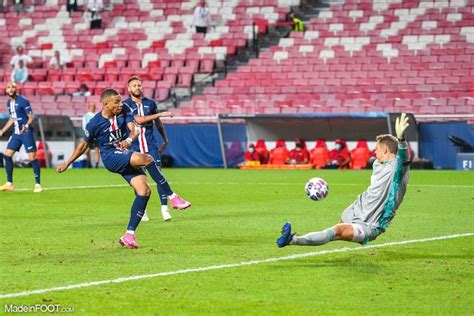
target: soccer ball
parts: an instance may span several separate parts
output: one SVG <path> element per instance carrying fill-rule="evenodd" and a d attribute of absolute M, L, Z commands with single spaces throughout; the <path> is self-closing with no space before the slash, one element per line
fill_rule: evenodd
<path fill-rule="evenodd" d="M 327 196 L 329 191 L 329 187 L 325 180 L 316 177 L 311 179 L 307 182 L 305 186 L 305 190 L 307 195 L 311 200 L 318 201 L 322 200 Z"/>

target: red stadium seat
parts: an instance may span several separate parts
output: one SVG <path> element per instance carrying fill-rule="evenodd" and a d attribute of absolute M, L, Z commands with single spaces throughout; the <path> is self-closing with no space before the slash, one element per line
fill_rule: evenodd
<path fill-rule="evenodd" d="M 49 50 L 53 49 L 53 44 L 51 43 L 44 43 L 40 45 L 40 49 L 43 50 Z"/>
<path fill-rule="evenodd" d="M 157 101 L 162 101 L 166 100 L 169 96 L 170 89 L 168 88 L 161 88 L 161 87 L 157 89 L 155 97 Z"/>
<path fill-rule="evenodd" d="M 47 80 L 53 82 L 62 80 L 61 79 L 62 72 L 59 70 L 49 70 L 48 73 Z"/>
<path fill-rule="evenodd" d="M 46 95 L 54 95 L 54 90 L 50 87 L 38 87 L 36 91 L 36 94 L 41 96 Z"/>
<path fill-rule="evenodd" d="M 56 81 L 58 82 L 52 82 L 52 86 L 53 92 L 55 95 L 60 95 L 65 93 L 65 91 L 66 83 L 61 81 Z"/>
<path fill-rule="evenodd" d="M 367 165 L 368 161 L 370 157 L 370 151 L 365 140 L 359 140 L 356 146 L 357 147 L 352 150 L 351 151 L 351 168 L 354 169 L 364 169 Z"/>
<path fill-rule="evenodd" d="M 35 92 L 37 87 L 37 83 L 35 82 L 26 82 L 22 85 L 21 89 L 21 93 L 26 96 L 30 96 L 35 95 Z"/>
<path fill-rule="evenodd" d="M 30 72 L 30 77 L 31 77 L 33 81 L 45 81 L 46 79 L 47 73 L 47 69 L 32 69 Z"/>
<path fill-rule="evenodd" d="M 199 72 L 204 73 L 212 73 L 214 70 L 214 60 L 212 59 L 205 59 L 201 61 L 200 66 Z"/>

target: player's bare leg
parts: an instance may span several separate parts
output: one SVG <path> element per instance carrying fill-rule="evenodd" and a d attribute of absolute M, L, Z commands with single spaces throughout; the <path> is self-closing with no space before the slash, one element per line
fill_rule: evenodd
<path fill-rule="evenodd" d="M 146 175 L 139 175 L 131 178 L 130 184 L 134 189 L 136 194 L 134 202 L 132 206 L 131 211 L 130 218 L 126 233 L 119 239 L 119 243 L 123 246 L 128 248 L 135 249 L 139 248 L 135 235 L 135 231 L 139 224 L 141 220 L 147 205 L 151 192 L 146 180 Z"/>
<path fill-rule="evenodd" d="M 94 148 L 95 154 L 95 168 L 98 168 L 99 167 L 100 159 L 100 150 L 98 146 L 96 146 L 95 150 Z"/>
<path fill-rule="evenodd" d="M 91 168 L 91 155 L 90 151 L 91 151 L 90 147 L 88 148 L 87 149 L 84 154 L 86 158 L 87 164 L 87 168 Z"/>
<path fill-rule="evenodd" d="M 157 166 L 152 156 L 145 154 L 134 152 L 130 160 L 130 164 L 135 168 L 145 168 L 156 183 L 163 188 L 163 192 L 167 195 L 173 208 L 182 210 L 187 208 L 191 206 L 191 203 L 181 198 L 180 196 L 173 192 L 167 181 Z"/>
<path fill-rule="evenodd" d="M 4 185 L 0 186 L 0 191 L 5 191 L 9 192 L 14 191 L 13 178 L 13 168 L 14 168 L 13 164 L 13 160 L 12 158 L 15 153 L 16 152 L 10 149 L 6 149 L 4 152 L 5 169 L 7 176 L 7 181 Z"/>

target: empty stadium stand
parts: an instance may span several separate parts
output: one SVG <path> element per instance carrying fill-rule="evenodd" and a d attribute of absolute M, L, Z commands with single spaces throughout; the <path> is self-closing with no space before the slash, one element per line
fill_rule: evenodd
<path fill-rule="evenodd" d="M 347 0 L 337 2 L 306 23 L 306 32 L 295 32 L 241 67 L 188 101 L 181 102 L 176 115 L 214 115 L 218 113 L 276 113 L 404 111 L 428 114 L 473 114 L 474 94 L 474 2 L 467 0 L 408 1 L 394 0 Z M 298 5 L 300 0 L 207 0 L 215 26 L 207 35 L 195 34 L 191 24 L 196 0 L 111 0 L 102 14 L 104 30 L 89 30 L 87 14 L 75 11 L 70 17 L 64 8 L 65 0 L 58 1 L 48 0 L 45 4 L 31 7 L 29 11 L 18 14 L 12 12 L 0 13 L 0 46 L 1 58 L 0 81 L 7 82 L 10 76 L 9 60 L 16 45 L 23 44 L 35 63 L 30 71 L 32 80 L 21 87 L 21 92 L 32 101 L 37 113 L 71 115 L 82 115 L 87 99 L 97 100 L 97 95 L 88 98 L 68 96 L 85 82 L 94 94 L 110 85 L 125 94 L 127 77 L 138 74 L 145 80 L 147 95 L 161 101 L 167 99 L 173 87 L 190 88 L 196 73 L 212 73 L 217 63 L 233 55 L 252 38 L 252 23 L 259 22 L 259 32 L 265 33 L 267 25 L 283 19 L 293 5 Z M 55 50 L 59 50 L 69 61 L 69 67 L 61 71 L 47 71 L 47 65 Z"/>
<path fill-rule="evenodd" d="M 290 4 L 298 4 L 297 0 L 209 0 L 208 4 L 215 26 L 206 35 L 196 34 L 192 24 L 192 13 L 198 1 L 172 0 L 160 1 L 112 0 L 102 14 L 104 29 L 96 30 L 89 29 L 88 15 L 84 12 L 73 12 L 71 16 L 64 9 L 65 0 L 58 1 L 61 8 L 58 12 L 58 2 L 53 0 L 39 6 L 31 6 L 29 11 L 21 13 L 0 13 L 0 26 L 5 27 L 6 31 L 0 34 L 2 56 L 0 78 L 4 82 L 9 81 L 10 71 L 9 61 L 15 46 L 25 44 L 27 53 L 34 58 L 35 62 L 30 72 L 32 80 L 20 89 L 29 99 L 42 101 L 36 112 L 43 113 L 54 112 L 48 102 L 43 103 L 42 96 L 58 96 L 76 91 L 81 83 L 86 83 L 93 93 L 111 86 L 125 93 L 126 79 L 132 75 L 140 75 L 146 82 L 148 95 L 160 101 L 165 100 L 173 87 L 191 88 L 194 73 L 212 73 L 216 63 L 234 54 L 239 47 L 245 47 L 252 36 L 253 21 L 261 20 L 259 32 L 265 32 L 265 25 L 284 18 L 288 12 Z M 68 68 L 61 71 L 51 71 L 46 69 L 49 61 L 55 50 L 59 50 L 69 61 Z M 71 107 L 57 105 L 61 113 L 68 114 L 73 113 Z M 79 103 L 75 97 L 70 102 L 58 97 L 55 101 Z M 74 113 L 82 115 L 82 108 Z"/>
<path fill-rule="evenodd" d="M 474 94 L 474 2 L 460 0 L 440 1 L 349 0 L 341 4 L 332 5 L 329 10 L 321 12 L 318 18 L 311 19 L 306 25 L 306 32 L 293 32 L 290 37 L 281 39 L 279 45 L 272 48 L 236 71 L 206 90 L 203 95 L 181 104 L 180 112 L 184 115 L 211 115 L 217 113 L 254 113 L 361 112 L 381 111 L 394 112 L 406 111 L 429 114 L 473 114 Z"/>

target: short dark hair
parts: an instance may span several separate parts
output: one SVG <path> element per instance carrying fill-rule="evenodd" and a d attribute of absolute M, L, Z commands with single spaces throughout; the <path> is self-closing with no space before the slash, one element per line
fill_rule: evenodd
<path fill-rule="evenodd" d="M 137 76 L 133 76 L 129 78 L 128 81 L 127 85 L 131 84 L 129 83 L 135 80 L 141 81 L 141 78 Z"/>
<path fill-rule="evenodd" d="M 100 101 L 102 104 L 107 99 L 114 96 L 120 95 L 118 91 L 112 88 L 107 88 L 109 89 L 105 89 L 101 94 Z"/>
<path fill-rule="evenodd" d="M 392 135 L 388 134 L 377 135 L 376 140 L 377 142 L 384 145 L 388 148 L 390 152 L 396 154 L 398 150 L 398 139 Z"/>

